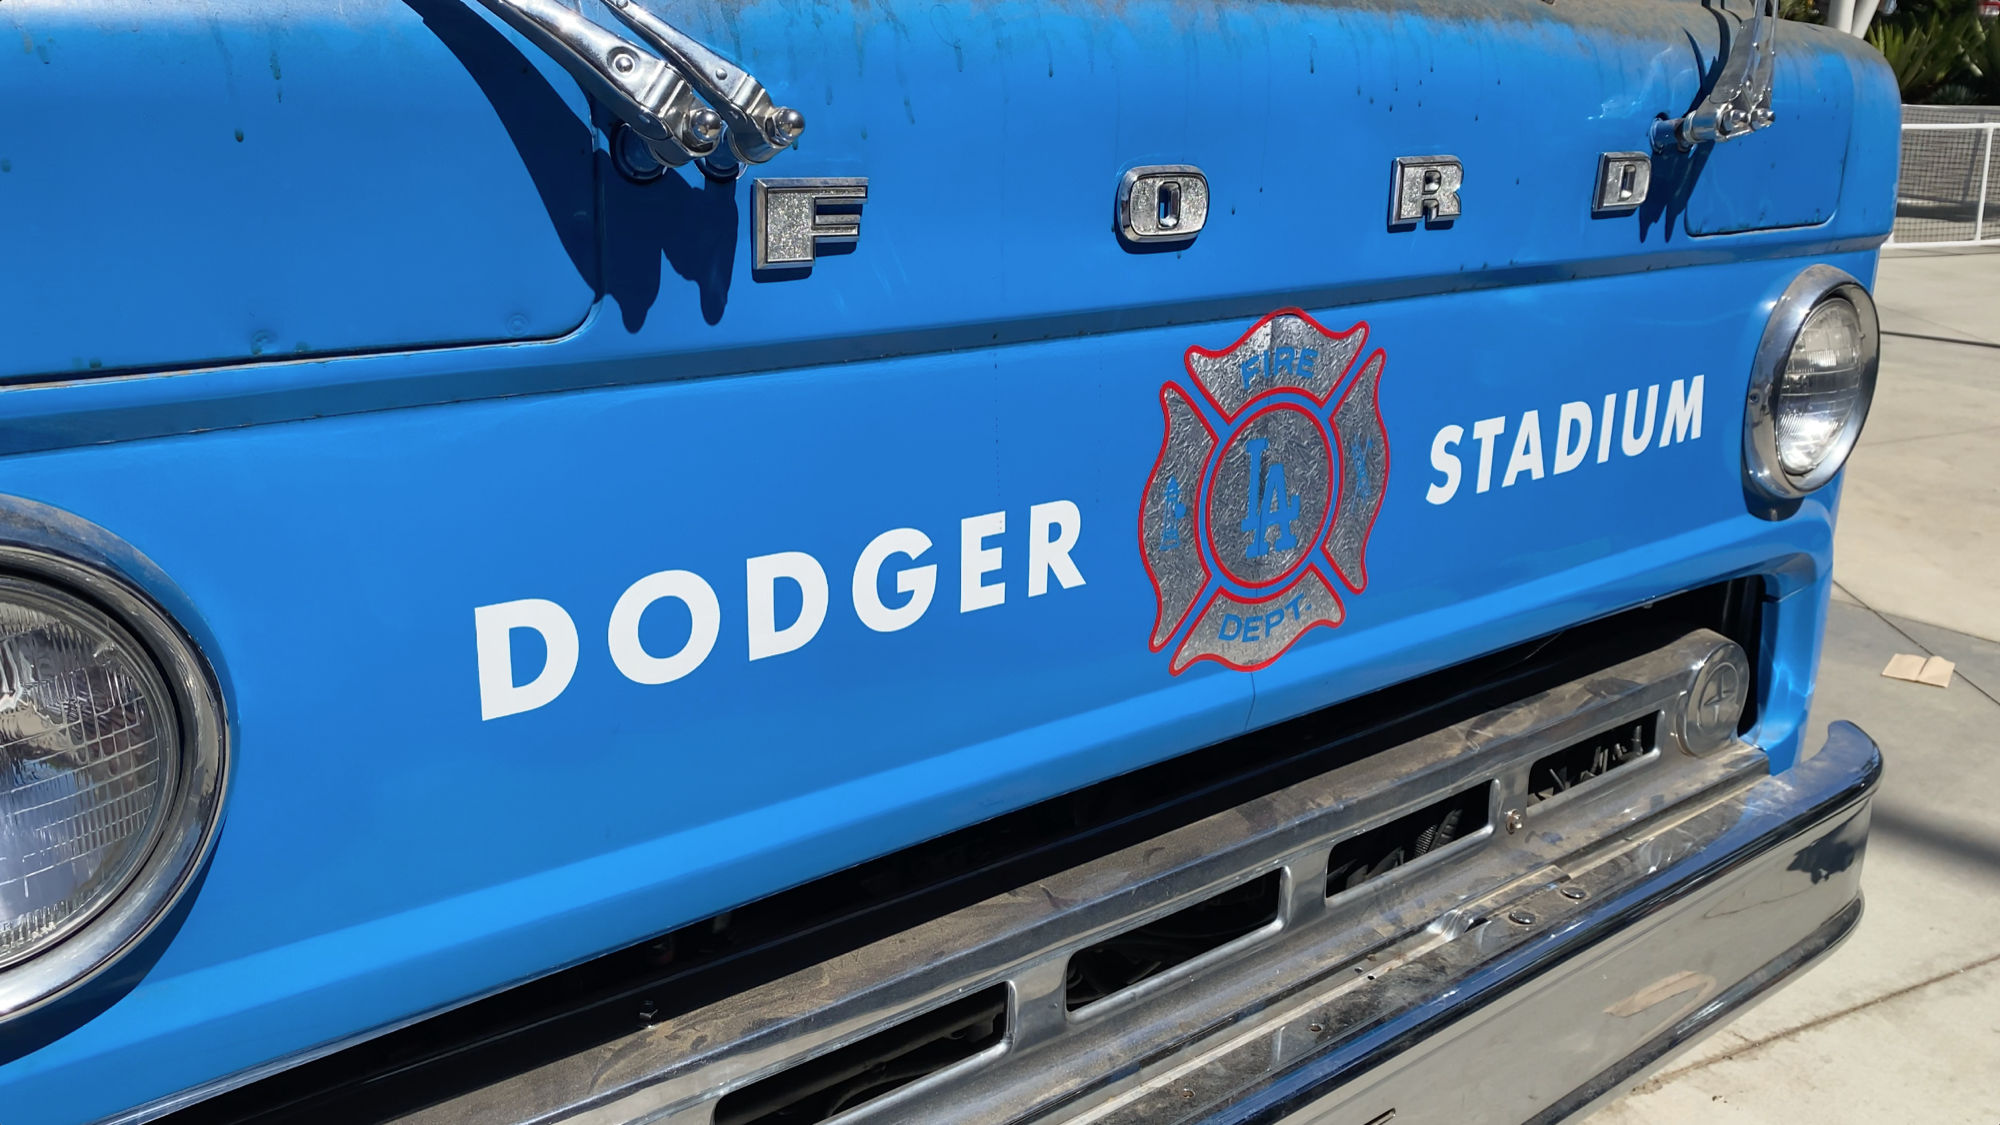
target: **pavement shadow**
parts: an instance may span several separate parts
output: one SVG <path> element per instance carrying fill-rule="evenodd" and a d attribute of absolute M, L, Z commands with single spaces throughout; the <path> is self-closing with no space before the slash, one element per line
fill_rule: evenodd
<path fill-rule="evenodd" d="M 1877 798 L 1873 805 L 1871 816 L 1871 832 L 1939 855 L 1956 862 L 1977 864 L 2000 874 L 2000 839 L 1913 816 Z"/>

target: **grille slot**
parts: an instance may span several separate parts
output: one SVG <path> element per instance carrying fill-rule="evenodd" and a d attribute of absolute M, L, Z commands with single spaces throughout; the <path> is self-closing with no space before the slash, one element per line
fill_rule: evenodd
<path fill-rule="evenodd" d="M 1008 989 L 1004 984 L 990 987 L 731 1092 L 716 1103 L 713 1125 L 813 1125 L 966 1060 L 1004 1041 L 1007 1031 Z"/>
<path fill-rule="evenodd" d="M 1065 1003 L 1074 1012 L 1120 993 L 1260 929 L 1277 919 L 1282 895 L 1282 871 L 1274 872 L 1221 892 L 1191 906 L 1078 951 L 1071 957 L 1065 972 Z"/>
<path fill-rule="evenodd" d="M 1491 782 L 1477 785 L 1396 819 L 1340 841 L 1329 851 L 1326 893 L 1330 897 L 1358 887 L 1416 859 L 1470 841 L 1490 823 Z"/>
<path fill-rule="evenodd" d="M 1541 803 L 1646 757 L 1654 749 L 1658 715 L 1654 714 L 1639 720 L 1608 729 L 1536 760 L 1529 772 L 1530 803 Z"/>

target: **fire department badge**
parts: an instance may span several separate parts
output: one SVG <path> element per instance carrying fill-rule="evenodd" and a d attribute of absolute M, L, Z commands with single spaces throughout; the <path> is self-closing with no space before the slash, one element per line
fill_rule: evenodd
<path fill-rule="evenodd" d="M 1159 391 L 1166 432 L 1142 500 L 1139 527 L 1142 557 L 1157 594 L 1157 612 L 1149 646 L 1157 653 L 1180 637 L 1168 667 L 1173 675 L 1204 659 L 1246 672 L 1268 666 L 1313 626 L 1338 626 L 1345 617 L 1337 586 L 1359 594 L 1366 586 L 1366 543 L 1385 491 L 1389 464 L 1387 436 L 1376 399 L 1386 356 L 1380 348 L 1360 363 L 1369 330 L 1364 321 L 1341 333 L 1330 332 L 1299 309 L 1270 314 L 1224 351 L 1191 346 L 1185 354 L 1185 380 L 1168 381 Z"/>

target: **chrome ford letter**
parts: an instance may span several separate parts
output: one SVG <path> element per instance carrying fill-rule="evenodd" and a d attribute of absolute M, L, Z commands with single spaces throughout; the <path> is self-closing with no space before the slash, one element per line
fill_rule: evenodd
<path fill-rule="evenodd" d="M 1651 159 L 1648 153 L 1635 152 L 1607 152 L 1600 155 L 1593 211 L 1599 214 L 1636 209 L 1646 200 L 1650 185 Z"/>
<path fill-rule="evenodd" d="M 1121 178 L 1117 196 L 1117 208 L 1120 231 L 1124 238 L 1136 244 L 1191 240 L 1204 228 L 1209 205 L 1209 187 L 1204 173 L 1190 165 L 1161 165 L 1132 168 Z"/>
<path fill-rule="evenodd" d="M 815 260 L 820 242 L 851 243 L 858 239 L 861 205 L 867 201 L 867 178 L 777 178 L 755 180 L 752 204 L 753 234 L 753 264 L 755 269 L 809 269 Z"/>
<path fill-rule="evenodd" d="M 1455 157 L 1444 155 L 1396 158 L 1393 166 L 1390 226 L 1412 225 L 1420 221 L 1435 222 L 1453 220 L 1461 215 L 1461 202 L 1458 194 L 1463 182 L 1463 164 Z"/>

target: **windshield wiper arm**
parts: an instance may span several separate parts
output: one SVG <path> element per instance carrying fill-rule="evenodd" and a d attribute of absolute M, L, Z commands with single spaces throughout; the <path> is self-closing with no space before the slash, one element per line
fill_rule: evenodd
<path fill-rule="evenodd" d="M 1771 103 L 1776 61 L 1777 0 L 1754 0 L 1754 13 L 1731 37 L 1717 80 L 1706 98 L 1684 117 L 1656 121 L 1651 132 L 1653 147 L 1661 152 L 1674 147 L 1685 152 L 1702 143 L 1727 141 L 1769 126 L 1774 120 Z"/>
<path fill-rule="evenodd" d="M 629 0 L 605 0 L 614 14 L 658 55 L 556 0 L 479 0 L 485 6 L 557 60 L 637 135 L 660 164 L 676 167 L 701 157 L 726 170 L 742 163 L 763 163 L 792 144 L 805 126 L 798 110 L 775 105 L 765 88 L 749 73 Z"/>

